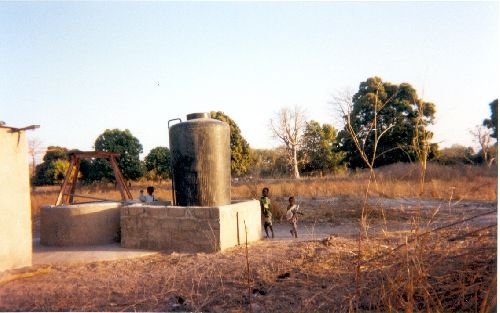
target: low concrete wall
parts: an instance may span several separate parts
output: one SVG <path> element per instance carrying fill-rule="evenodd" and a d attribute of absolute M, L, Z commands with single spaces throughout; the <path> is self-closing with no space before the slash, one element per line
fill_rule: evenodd
<path fill-rule="evenodd" d="M 249 242 L 262 239 L 262 232 L 260 218 L 260 207 L 259 202 L 255 200 L 217 207 L 190 207 L 168 206 L 156 206 L 140 204 L 132 204 L 121 208 L 121 239 L 122 247 L 129 248 L 161 250 L 184 252 L 211 252 L 223 250 L 245 242 L 245 229 L 243 219 L 247 225 Z"/>
<path fill-rule="evenodd" d="M 221 250 L 245 243 L 245 224 L 246 226 L 247 242 L 257 241 L 262 239 L 262 234 L 261 211 L 258 199 L 249 201 L 240 202 L 229 205 L 219 207 L 220 235 L 220 246 Z"/>
<path fill-rule="evenodd" d="M 32 263 L 31 207 L 30 200 L 29 177 L 28 152 L 26 136 L 24 131 L 16 132 L 12 132 L 10 128 L 6 128 L 0 127 L 0 271 L 28 266 Z"/>
<path fill-rule="evenodd" d="M 40 241 L 42 245 L 57 246 L 88 245 L 106 244 L 119 241 L 120 235 L 120 207 L 123 205 L 119 202 L 97 202 L 90 203 L 56 206 L 42 206 L 41 211 L 40 230 L 41 232 Z"/>

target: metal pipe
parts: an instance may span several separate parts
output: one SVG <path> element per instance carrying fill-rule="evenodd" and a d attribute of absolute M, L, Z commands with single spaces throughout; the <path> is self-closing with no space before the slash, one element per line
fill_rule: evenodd
<path fill-rule="evenodd" d="M 170 159 L 171 175 L 171 180 L 172 198 L 172 205 L 174 206 L 176 205 L 175 188 L 175 184 L 173 171 L 172 154 Z M 168 129 L 170 129 L 170 123 L 177 120 L 180 122 L 182 122 L 183 121 L 179 118 L 175 118 L 168 121 Z"/>

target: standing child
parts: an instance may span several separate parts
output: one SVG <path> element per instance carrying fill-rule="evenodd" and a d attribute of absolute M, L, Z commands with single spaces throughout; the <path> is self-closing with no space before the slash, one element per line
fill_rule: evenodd
<path fill-rule="evenodd" d="M 289 200 L 289 204 L 287 208 L 286 217 L 287 219 L 290 223 L 292 227 L 290 230 L 292 237 L 298 238 L 297 229 L 298 218 L 298 214 L 302 215 L 304 214 L 298 211 L 299 207 L 299 205 L 297 205 L 296 206 L 294 197 L 290 197 Z"/>
<path fill-rule="evenodd" d="M 262 191 L 262 197 L 260 198 L 260 202 L 261 210 L 264 220 L 264 228 L 266 233 L 266 237 L 269 238 L 268 228 L 270 229 L 272 234 L 272 238 L 274 238 L 274 234 L 272 226 L 272 213 L 270 208 L 271 206 L 271 202 L 268 196 L 269 194 L 269 188 L 265 187 L 264 187 Z"/>

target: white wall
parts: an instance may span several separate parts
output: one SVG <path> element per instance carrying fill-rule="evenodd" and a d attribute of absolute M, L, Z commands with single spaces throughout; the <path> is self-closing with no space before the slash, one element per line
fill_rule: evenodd
<path fill-rule="evenodd" d="M 32 265 L 32 239 L 29 173 L 28 152 L 26 136 L 24 131 L 18 132 L 10 132 L 10 128 L 4 128 L 0 127 L 0 271 L 28 266 Z"/>
<path fill-rule="evenodd" d="M 245 225 L 246 223 L 247 235 L 247 241 L 250 242 L 257 241 L 262 239 L 262 229 L 260 205 L 258 200 L 252 200 L 219 207 L 220 221 L 220 240 L 221 250 L 235 246 L 239 244 L 245 244 Z"/>

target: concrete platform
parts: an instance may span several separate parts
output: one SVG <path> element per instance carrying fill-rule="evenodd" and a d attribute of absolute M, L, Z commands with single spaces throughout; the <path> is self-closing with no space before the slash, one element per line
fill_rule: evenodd
<path fill-rule="evenodd" d="M 33 248 L 32 261 L 33 265 L 50 264 L 50 265 L 93 262 L 98 261 L 103 261 L 123 259 L 141 257 L 160 253 L 157 251 L 132 249 L 122 248 L 119 243 L 88 246 L 58 247 L 41 246 L 39 237 L 33 240 Z"/>
<path fill-rule="evenodd" d="M 220 251 L 242 244 L 246 241 L 253 242 L 262 240 L 262 229 L 260 205 L 258 200 L 244 200 L 225 205 L 207 207 L 195 206 L 152 206 L 148 204 L 133 204 L 121 207 L 120 217 L 121 233 L 121 245 L 126 248 L 143 249 L 183 253 L 190 253 L 203 252 L 208 253 Z"/>
<path fill-rule="evenodd" d="M 116 201 L 104 201 L 102 202 L 92 202 L 54 206 L 55 205 L 45 205 L 41 207 L 40 220 L 40 235 L 41 243 L 46 246 L 73 246 L 102 245 L 114 243 L 119 238 L 120 226 L 120 208 L 124 205 L 120 202 Z"/>

